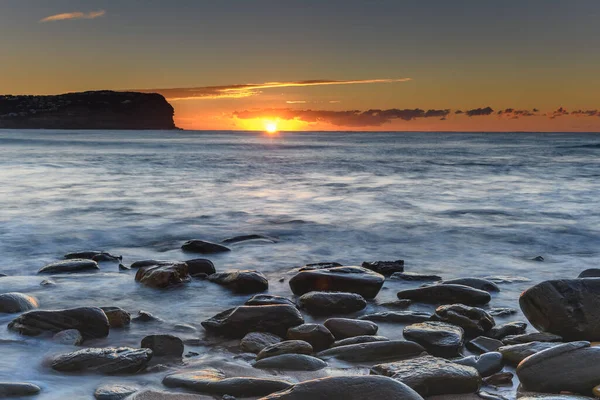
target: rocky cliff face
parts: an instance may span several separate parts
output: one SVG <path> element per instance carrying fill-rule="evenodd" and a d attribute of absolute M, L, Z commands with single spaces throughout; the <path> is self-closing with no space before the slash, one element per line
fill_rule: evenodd
<path fill-rule="evenodd" d="M 0 95 L 0 129 L 91 129 L 177 129 L 173 121 L 174 109 L 161 94 L 148 93 L 103 91 L 91 91 L 87 92 L 44 96 L 10 95 L 4 96 Z"/>

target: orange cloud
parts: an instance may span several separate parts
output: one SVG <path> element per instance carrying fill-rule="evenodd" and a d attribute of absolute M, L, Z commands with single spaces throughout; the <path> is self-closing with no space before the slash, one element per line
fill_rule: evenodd
<path fill-rule="evenodd" d="M 103 10 L 97 10 L 99 11 L 94 11 L 86 13 L 82 12 L 72 12 L 53 15 L 43 18 L 38 22 L 51 22 L 64 20 L 87 19 L 93 19 L 104 16 L 107 12 Z"/>

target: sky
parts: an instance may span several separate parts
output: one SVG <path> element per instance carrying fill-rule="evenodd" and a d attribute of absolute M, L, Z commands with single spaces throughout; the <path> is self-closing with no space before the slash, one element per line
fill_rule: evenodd
<path fill-rule="evenodd" d="M 162 93 L 175 108 L 175 124 L 186 129 L 261 130 L 274 126 L 281 130 L 486 131 L 600 131 L 600 0 L 508 0 L 504 1 L 460 0 L 170 0 L 0 0 L 0 94 L 52 94 L 90 90 L 131 90 Z"/>

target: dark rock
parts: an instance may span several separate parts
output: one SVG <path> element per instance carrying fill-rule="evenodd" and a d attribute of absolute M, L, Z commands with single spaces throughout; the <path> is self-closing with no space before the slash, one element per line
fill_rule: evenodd
<path fill-rule="evenodd" d="M 399 299 L 408 299 L 425 303 L 444 304 L 449 304 L 460 303 L 468 305 L 479 305 L 486 304 L 492 299 L 488 292 L 461 285 L 443 284 L 445 285 L 435 285 L 400 291 L 397 295 Z"/>
<path fill-rule="evenodd" d="M 155 265 L 140 267 L 137 272 L 134 280 L 149 287 L 158 288 L 165 288 L 179 285 L 190 281 L 187 264 L 179 261 L 178 263 Z"/>
<path fill-rule="evenodd" d="M 356 400 L 374 399 L 381 400 L 423 400 L 421 396 L 402 383 L 386 377 L 378 376 L 335 376 L 301 382 L 288 389 L 260 399 L 261 400 L 304 400 L 309 399 L 320 400 L 333 399 Z"/>
<path fill-rule="evenodd" d="M 323 325 L 311 323 L 312 324 L 304 324 L 288 329 L 287 334 L 287 340 L 301 340 L 310 343 L 313 349 L 317 352 L 329 348 L 334 343 L 335 339 L 332 333 Z"/>
<path fill-rule="evenodd" d="M 55 281 L 54 281 L 50 279 L 45 279 L 39 284 L 42 286 L 54 286 L 56 285 Z"/>
<path fill-rule="evenodd" d="M 475 368 L 461 365 L 439 358 L 426 355 L 421 357 L 395 362 L 377 365 L 372 368 L 372 372 L 391 377 L 406 384 L 423 396 L 429 396 L 447 394 L 474 393 L 478 391 L 481 384 L 481 378 L 478 372 Z"/>
<path fill-rule="evenodd" d="M 127 271 L 132 269 L 131 268 L 126 266 L 125 265 L 120 263 L 118 266 L 119 270 L 123 271 Z"/>
<path fill-rule="evenodd" d="M 415 323 L 429 321 L 432 315 L 424 312 L 412 311 L 390 311 L 388 312 L 382 312 L 371 314 L 364 315 L 358 318 L 361 320 L 375 321 L 379 322 L 396 323 Z"/>
<path fill-rule="evenodd" d="M 137 322 L 159 322 L 163 321 L 160 318 L 156 317 L 151 313 L 143 310 L 139 310 L 137 316 L 133 318 L 132 317 L 132 321 Z"/>
<path fill-rule="evenodd" d="M 405 338 L 421 345 L 432 355 L 443 357 L 452 357 L 460 355 L 464 340 L 463 336 L 464 332 L 462 328 L 442 322 L 423 322 L 404 327 L 403 334 Z"/>
<path fill-rule="evenodd" d="M 410 300 L 405 299 L 401 300 L 397 300 L 389 302 L 384 302 L 379 304 L 380 306 L 395 309 L 405 309 L 409 307 L 412 303 L 412 301 Z"/>
<path fill-rule="evenodd" d="M 309 313 L 317 315 L 344 314 L 353 313 L 361 310 L 365 308 L 367 303 L 361 295 L 354 293 L 332 292 L 310 292 L 301 296 L 298 303 L 301 308 L 307 310 Z"/>
<path fill-rule="evenodd" d="M 309 355 L 313 353 L 313 349 L 311 345 L 307 342 L 300 340 L 287 340 L 281 342 L 270 345 L 261 350 L 257 355 L 256 358 L 257 361 L 266 358 L 283 354 L 305 354 Z"/>
<path fill-rule="evenodd" d="M 343 265 L 339 263 L 335 262 L 320 262 L 318 263 L 313 263 L 307 264 L 300 268 L 299 271 L 313 270 L 322 269 L 326 269 L 338 267 L 342 267 Z"/>
<path fill-rule="evenodd" d="M 295 371 L 316 371 L 327 367 L 327 363 L 318 358 L 303 354 L 282 354 L 259 360 L 253 365 L 255 368 L 264 369 L 290 370 Z"/>
<path fill-rule="evenodd" d="M 53 341 L 60 344 L 68 345 L 77 346 L 82 344 L 84 339 L 79 331 L 75 329 L 70 329 L 68 330 L 60 331 L 53 336 Z"/>
<path fill-rule="evenodd" d="M 131 321 L 131 317 L 129 313 L 123 309 L 119 307 L 101 307 L 107 317 L 109 322 L 110 328 L 122 328 L 129 325 Z"/>
<path fill-rule="evenodd" d="M 498 350 L 503 356 L 505 362 L 511 365 L 516 366 L 523 360 L 531 355 L 535 354 L 539 352 L 559 345 L 559 343 L 545 342 L 531 342 L 527 343 L 523 343 L 514 345 L 501 346 Z"/>
<path fill-rule="evenodd" d="M 495 339 L 483 336 L 480 336 L 466 343 L 466 347 L 470 350 L 474 352 L 481 353 L 494 352 L 498 350 L 499 348 L 503 346 L 503 342 Z"/>
<path fill-rule="evenodd" d="M 129 386 L 117 384 L 105 384 L 98 387 L 94 392 L 94 396 L 96 400 L 119 400 L 124 399 L 128 396 L 140 390 L 140 388 L 136 386 Z"/>
<path fill-rule="evenodd" d="M 585 396 L 581 396 L 569 394 L 549 394 L 528 392 L 524 392 L 523 394 L 518 396 L 518 400 L 594 400 L 593 398 Z"/>
<path fill-rule="evenodd" d="M 179 332 L 194 333 L 198 331 L 194 326 L 187 324 L 176 324 L 172 326 L 174 330 Z"/>
<path fill-rule="evenodd" d="M 143 390 L 135 393 L 126 398 L 126 400 L 214 400 L 214 398 L 208 396 L 196 394 L 183 393 L 175 392 L 168 392 L 152 390 Z M 223 396 L 222 400 L 234 400 L 235 397 L 228 399 L 224 396 Z"/>
<path fill-rule="evenodd" d="M 289 388 L 292 385 L 284 380 L 248 377 L 232 377 L 228 378 L 225 374 L 218 370 L 211 368 L 197 371 L 183 372 L 167 375 L 163 380 L 163 384 L 168 387 L 173 387 L 184 388 L 196 392 L 217 395 L 227 395 L 245 397 L 263 396 Z"/>
<path fill-rule="evenodd" d="M 370 335 L 374 335 L 377 333 L 378 327 L 375 323 L 368 321 L 364 321 L 352 319 L 340 318 L 330 318 L 324 322 L 324 325 L 334 336 L 338 340 L 344 339 L 357 336 Z"/>
<path fill-rule="evenodd" d="M 93 260 L 97 262 L 108 261 L 118 261 L 116 262 L 122 261 L 122 256 L 114 256 L 109 253 L 101 251 L 86 251 L 82 252 L 67 253 L 64 257 L 66 259 L 82 259 Z"/>
<path fill-rule="evenodd" d="M 592 269 L 587 269 L 580 273 L 578 277 L 579 278 L 599 278 L 600 276 L 600 269 L 598 268 L 590 268 Z"/>
<path fill-rule="evenodd" d="M 344 339 L 336 341 L 330 347 L 337 347 L 351 345 L 355 344 L 375 342 L 387 341 L 391 340 L 389 338 L 381 336 L 367 335 L 363 335 L 361 336 L 357 336 Z"/>
<path fill-rule="evenodd" d="M 391 340 L 387 341 L 371 342 L 335 347 L 331 348 L 318 353 L 317 357 L 324 359 L 337 358 L 335 359 L 351 362 L 378 362 L 396 360 L 401 360 L 418 356 L 426 351 L 424 348 L 415 342 L 399 340 Z"/>
<path fill-rule="evenodd" d="M 95 261 L 82 259 L 72 259 L 70 260 L 65 260 L 52 263 L 45 266 L 41 268 L 38 272 L 39 274 L 48 273 L 56 274 L 57 273 L 68 273 L 84 271 L 94 271 L 100 269 L 98 265 Z"/>
<path fill-rule="evenodd" d="M 528 278 L 519 276 L 501 275 L 495 275 L 493 276 L 489 276 L 482 278 L 491 281 L 498 284 L 503 284 L 520 283 L 532 281 Z"/>
<path fill-rule="evenodd" d="M 539 332 L 530 333 L 519 335 L 513 335 L 503 338 L 502 342 L 507 345 L 525 343 L 537 341 L 538 342 L 562 342 L 563 338 L 557 335 L 552 334 L 548 333 Z"/>
<path fill-rule="evenodd" d="M 287 305 L 266 305 L 264 306 L 241 306 L 224 311 L 207 320 L 203 321 L 202 325 L 206 330 L 229 337 L 241 337 L 250 332 L 270 332 L 282 337 L 286 335 L 288 329 L 302 324 L 305 321 L 299 311 L 294 307 Z"/>
<path fill-rule="evenodd" d="M 496 316 L 501 317 L 509 316 L 518 313 L 517 309 L 511 308 L 491 308 L 488 312 L 490 315 L 496 317 Z"/>
<path fill-rule="evenodd" d="M 119 348 L 89 348 L 61 355 L 54 358 L 51 364 L 52 369 L 62 372 L 95 372 L 105 374 L 111 374 L 134 373 L 143 369 L 152 357 L 152 351 L 148 349 L 137 349 L 123 347 Z"/>
<path fill-rule="evenodd" d="M 0 397 L 19 397 L 30 396 L 38 394 L 42 389 L 38 386 L 30 383 L 12 382 L 0 382 Z"/>
<path fill-rule="evenodd" d="M 367 299 L 372 299 L 377 295 L 385 280 L 384 276 L 367 269 L 359 267 L 335 267 L 315 270 L 309 270 L 301 271 L 289 280 L 290 287 L 294 294 L 299 295 L 314 291 L 344 292 L 357 293 Z"/>
<path fill-rule="evenodd" d="M 216 253 L 229 252 L 230 250 L 228 247 L 215 243 L 194 239 L 195 240 L 190 240 L 184 243 L 181 248 L 186 252 L 190 252 L 204 254 L 212 254 Z"/>
<path fill-rule="evenodd" d="M 188 352 L 183 356 L 187 358 L 195 357 L 200 355 L 201 354 L 196 352 L 190 351 Z"/>
<path fill-rule="evenodd" d="M 391 274 L 390 279 L 396 280 L 411 281 L 440 281 L 443 279 L 439 276 L 435 275 L 421 274 L 410 272 L 398 272 Z"/>
<path fill-rule="evenodd" d="M 241 235 L 229 238 L 223 240 L 222 243 L 229 244 L 233 244 L 242 242 L 247 241 L 259 241 L 271 243 L 275 243 L 279 240 L 268 236 L 257 234 L 250 234 L 248 235 Z"/>
<path fill-rule="evenodd" d="M 101 338 L 108 336 L 109 330 L 109 322 L 106 315 L 100 308 L 94 307 L 83 307 L 63 310 L 41 311 L 36 310 L 27 312 L 21 315 L 8 324 L 8 329 L 30 336 L 36 336 L 46 332 L 56 333 L 64 330 L 73 329 L 78 329 L 85 339 Z"/>
<path fill-rule="evenodd" d="M 17 313 L 34 309 L 39 307 L 39 302 L 35 297 L 20 293 L 14 292 L 8 293 L 0 294 L 0 313 Z"/>
<path fill-rule="evenodd" d="M 191 276 L 195 277 L 202 274 L 210 275 L 216 272 L 214 264 L 210 260 L 206 259 L 199 258 L 197 259 L 186 260 L 185 262 L 188 266 L 188 271 Z"/>
<path fill-rule="evenodd" d="M 184 345 L 182 340 L 176 336 L 165 334 L 161 334 L 159 335 L 150 335 L 143 338 L 141 342 L 141 348 L 148 348 L 152 350 L 154 356 L 162 356 L 181 357 L 184 350 Z"/>
<path fill-rule="evenodd" d="M 500 386 L 512 386 L 512 380 L 514 376 L 512 372 L 501 372 L 489 376 L 484 378 L 483 381 L 485 385 Z"/>
<path fill-rule="evenodd" d="M 242 350 L 248 352 L 257 354 L 258 353 L 265 348 L 273 344 L 278 343 L 284 340 L 280 337 L 271 333 L 261 332 L 250 332 L 241 339 L 240 346 Z"/>
<path fill-rule="evenodd" d="M 462 327 L 467 335 L 472 337 L 483 334 L 495 326 L 495 322 L 494 318 L 481 308 L 471 307 L 461 304 L 454 304 L 450 305 L 444 305 L 437 308 L 432 318 L 432 319 L 450 323 Z"/>
<path fill-rule="evenodd" d="M 159 260 L 155 260 L 151 259 L 149 260 L 141 260 L 133 262 L 130 266 L 130 269 L 136 269 L 149 266 L 162 265 L 170 265 L 178 262 L 179 261 Z"/>
<path fill-rule="evenodd" d="M 290 305 L 296 307 L 296 304 L 291 300 L 285 297 L 273 295 L 263 294 L 257 294 L 245 302 L 245 305 L 258 305 L 256 306 L 265 305 L 272 305 L 279 304 Z"/>
<path fill-rule="evenodd" d="M 239 271 L 230 271 L 211 274 L 208 279 L 212 282 L 219 284 L 236 293 L 245 294 L 261 292 L 268 290 L 268 279 L 260 272 L 252 270 L 241 270 Z"/>
<path fill-rule="evenodd" d="M 394 261 L 385 261 L 363 262 L 361 267 L 368 269 L 385 276 L 389 276 L 395 273 L 404 272 L 404 260 L 398 260 Z"/>
<path fill-rule="evenodd" d="M 532 261 L 544 262 L 542 261 L 544 261 L 544 257 L 542 256 L 537 256 L 533 258 L 532 257 Z"/>
<path fill-rule="evenodd" d="M 523 322 L 510 322 L 495 327 L 490 330 L 484 335 L 496 339 L 501 340 L 507 336 L 511 336 L 524 334 L 527 328 L 527 324 Z"/>
<path fill-rule="evenodd" d="M 480 290 L 491 292 L 499 292 L 500 290 L 496 283 L 486 279 L 478 278 L 456 278 L 458 279 L 445 280 L 439 283 L 442 284 L 453 284 L 466 286 Z"/>
<path fill-rule="evenodd" d="M 482 377 L 486 377 L 494 374 L 500 372 L 503 368 L 503 357 L 501 353 L 497 352 L 490 352 L 477 356 L 471 356 L 456 360 L 452 361 L 458 364 L 472 367 L 476 369 Z"/>

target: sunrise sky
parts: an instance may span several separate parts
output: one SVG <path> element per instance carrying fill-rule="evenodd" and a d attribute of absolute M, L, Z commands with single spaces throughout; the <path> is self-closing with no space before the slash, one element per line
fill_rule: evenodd
<path fill-rule="evenodd" d="M 326 0 L 179 0 L 175 1 L 69 0 L 1 0 L 0 5 L 0 94 L 50 94 L 99 89 L 159 91 L 174 105 L 176 125 L 186 129 L 263 130 L 271 123 L 281 130 L 516 131 L 600 131 L 600 0 L 531 0 L 497 1 L 468 0 Z"/>

